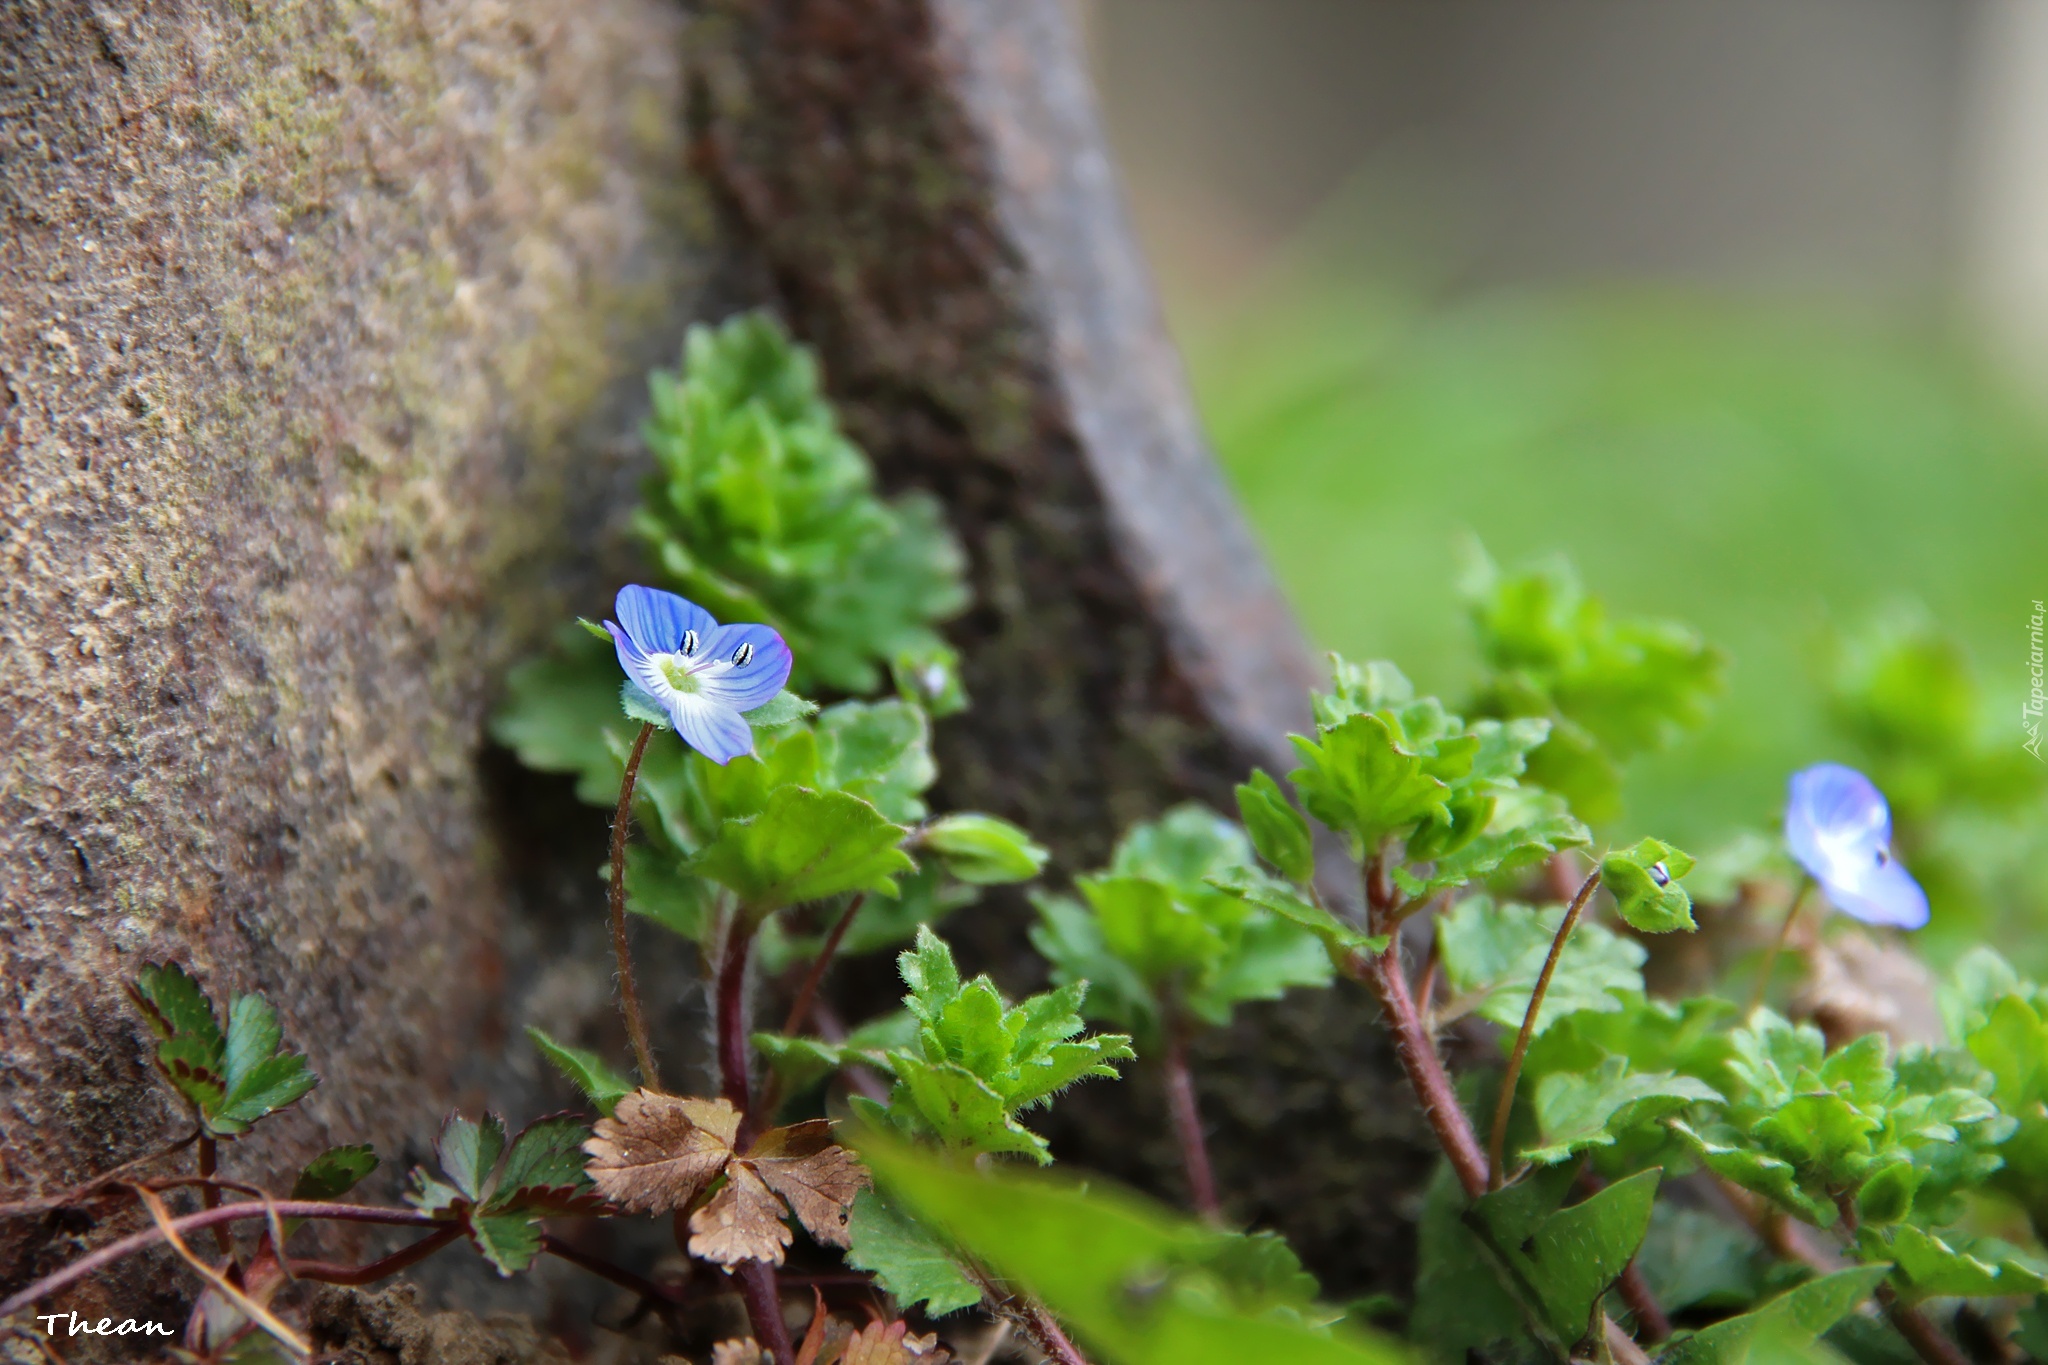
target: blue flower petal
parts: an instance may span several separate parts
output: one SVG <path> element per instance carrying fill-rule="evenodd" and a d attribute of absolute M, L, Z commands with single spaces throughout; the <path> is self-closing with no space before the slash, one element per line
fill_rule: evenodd
<path fill-rule="evenodd" d="M 675 690 L 673 686 L 650 657 L 635 641 L 627 629 L 611 621 L 605 621 L 605 627 L 614 640 L 618 659 L 623 670 L 632 681 L 666 707 Z"/>
<path fill-rule="evenodd" d="M 672 694 L 667 700 L 667 708 L 679 736 L 693 748 L 721 766 L 735 758 L 755 753 L 753 730 L 738 712 L 701 694 Z"/>
<path fill-rule="evenodd" d="M 1840 764 L 1820 764 L 1792 775 L 1785 821 L 1785 838 L 1792 855 L 1816 880 L 1832 905 L 1862 922 L 1916 929 L 1928 922 L 1929 906 L 1924 892 L 1890 852 L 1890 814 L 1883 796 L 1864 774 Z"/>
<path fill-rule="evenodd" d="M 703 662 L 690 670 L 701 687 L 701 695 L 743 713 L 766 703 L 782 690 L 790 675 L 794 658 L 788 645 L 772 627 L 751 624 L 724 626 L 706 637 L 702 654 Z"/>
<path fill-rule="evenodd" d="M 703 639 L 718 630 L 718 624 L 708 611 L 675 594 L 639 585 L 628 585 L 620 590 L 615 603 L 618 619 L 643 653 L 671 653 L 680 651 L 686 632 L 693 630 Z"/>

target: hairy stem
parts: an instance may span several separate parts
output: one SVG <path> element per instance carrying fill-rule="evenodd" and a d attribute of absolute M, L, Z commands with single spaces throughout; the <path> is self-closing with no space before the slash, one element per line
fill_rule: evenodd
<path fill-rule="evenodd" d="M 1764 1001 L 1775 965 L 1787 942 L 1806 899 L 1814 884 L 1811 877 L 1803 877 L 1789 905 L 1784 919 L 1766 954 L 1750 998 L 1741 1017 L 1745 1022 L 1753 1017 Z"/>
<path fill-rule="evenodd" d="M 1003 1320 L 1012 1323 L 1051 1361 L 1059 1365 L 1090 1365 L 1065 1334 L 1049 1311 L 1028 1296 L 1007 1294 L 1000 1289 L 989 1272 L 970 1260 L 963 1267 L 983 1292 L 985 1305 Z"/>
<path fill-rule="evenodd" d="M 1905 1303 L 1888 1281 L 1881 1281 L 1874 1291 L 1874 1297 L 1886 1313 L 1894 1328 L 1926 1365 L 1972 1365 L 1968 1357 L 1929 1319 L 1916 1307 Z M 1843 1192 L 1835 1201 L 1841 1218 L 1842 1229 L 1852 1246 L 1860 1225 L 1860 1214 L 1853 1196 Z"/>
<path fill-rule="evenodd" d="M 643 1083 L 650 1088 L 659 1090 L 659 1078 L 633 974 L 627 928 L 625 898 L 625 864 L 632 803 L 640 765 L 656 727 L 644 722 L 626 764 L 612 830 L 609 907 L 610 931 L 618 975 L 622 1015 Z"/>
<path fill-rule="evenodd" d="M 760 1133 L 763 1124 L 754 1111 L 751 1092 L 745 992 L 747 968 L 758 921 L 744 905 L 735 909 L 726 935 L 716 983 L 716 1038 L 722 1096 L 742 1113 L 735 1146 L 744 1151 Z M 734 1269 L 756 1342 L 772 1355 L 777 1365 L 794 1365 L 794 1353 L 781 1312 L 775 1268 L 761 1261 L 746 1261 Z"/>
<path fill-rule="evenodd" d="M 867 892 L 856 894 L 828 933 L 816 957 L 810 966 L 795 996 L 781 1031 L 786 1036 L 797 1037 L 807 1025 L 823 977 L 865 901 Z"/>
<path fill-rule="evenodd" d="M 1519 1075 L 1534 1034 L 1541 1007 L 1567 941 L 1600 880 L 1597 868 L 1580 886 L 1560 924 L 1533 989 L 1530 1001 L 1503 1076 L 1490 1133 L 1488 1151 L 1491 1189 L 1499 1189 L 1504 1182 L 1506 1141 Z"/>
<path fill-rule="evenodd" d="M 1176 1019 L 1168 1023 L 1164 1068 L 1169 1111 L 1194 1209 L 1211 1223 L 1220 1221 L 1220 1205 L 1206 1145 L 1194 1082 L 1187 1054 L 1187 1030 L 1183 1021 Z"/>
<path fill-rule="evenodd" d="M 1467 1195 L 1476 1198 L 1487 1190 L 1487 1162 L 1412 999 L 1394 945 L 1377 955 L 1354 954 L 1347 964 L 1348 971 L 1373 991 L 1386 1017 L 1404 1071 L 1431 1128 Z"/>

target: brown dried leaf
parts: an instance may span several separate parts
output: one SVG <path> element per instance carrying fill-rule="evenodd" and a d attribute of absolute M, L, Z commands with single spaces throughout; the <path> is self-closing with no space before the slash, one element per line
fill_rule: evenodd
<path fill-rule="evenodd" d="M 843 1247 L 850 1245 L 847 1227 L 850 1207 L 858 1192 L 872 1183 L 868 1172 L 847 1148 L 830 1143 L 831 1122 L 814 1120 L 769 1131 L 750 1149 L 746 1159 L 770 1188 L 787 1200 L 799 1220 L 817 1241 Z"/>
<path fill-rule="evenodd" d="M 727 1183 L 708 1204 L 691 1215 L 689 1253 L 719 1264 L 732 1265 L 749 1259 L 780 1265 L 793 1236 L 782 1220 L 787 1211 L 779 1198 L 768 1188 L 749 1160 L 735 1158 L 726 1165 Z"/>
<path fill-rule="evenodd" d="M 714 1344 L 711 1365 L 772 1365 L 771 1357 L 751 1338 L 727 1340 Z"/>
<path fill-rule="evenodd" d="M 1834 1047 L 1867 1033 L 1882 1032 L 1899 1048 L 1919 1044 L 1937 1045 L 1946 1037 L 1937 1002 L 1937 983 L 1931 971 L 1911 952 L 1853 929 L 1845 929 L 1815 943 L 1807 952 L 1808 973 L 1791 1008 L 1795 1016 L 1811 1017 Z"/>
<path fill-rule="evenodd" d="M 904 1321 L 871 1323 L 849 1339 L 835 1365 L 946 1365 L 954 1359 L 949 1351 L 938 1345 L 936 1334 L 911 1336 Z"/>
<path fill-rule="evenodd" d="M 643 1089 L 621 1098 L 611 1118 L 600 1118 L 583 1149 L 590 1158 L 585 1170 L 605 1198 L 626 1211 L 662 1213 L 688 1206 L 720 1173 L 730 1159 L 741 1113 L 726 1101 L 672 1096 Z"/>

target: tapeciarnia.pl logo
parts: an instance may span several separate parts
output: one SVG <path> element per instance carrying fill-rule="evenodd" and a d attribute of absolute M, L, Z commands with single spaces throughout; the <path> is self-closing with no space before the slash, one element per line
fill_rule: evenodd
<path fill-rule="evenodd" d="M 2038 760 L 2042 760 L 2041 735 L 2044 706 L 2048 706 L 2048 693 L 2044 693 L 2044 619 L 2048 619 L 2048 606 L 2038 599 L 2033 602 L 2029 630 L 2030 645 L 2028 659 L 2030 690 L 2027 701 L 2023 705 L 2022 722 L 2027 738 L 2022 747 Z"/>

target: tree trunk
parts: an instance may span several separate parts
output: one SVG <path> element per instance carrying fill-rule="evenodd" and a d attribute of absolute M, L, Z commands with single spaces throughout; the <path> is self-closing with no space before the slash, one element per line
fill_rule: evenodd
<path fill-rule="evenodd" d="M 332 1137 L 416 1153 L 449 1103 L 532 1098 L 532 1066 L 509 1024 L 605 1007 L 594 858 L 602 823 L 483 751 L 481 720 L 496 671 L 625 572 L 618 521 L 637 481 L 641 375 L 674 354 L 684 322 L 766 298 L 820 354 L 835 397 L 891 485 L 935 488 L 969 549 L 977 605 L 954 627 L 975 709 L 939 731 L 944 798 L 1019 818 L 1055 848 L 1064 874 L 1098 865 L 1121 825 L 1192 795 L 1225 809 L 1249 763 L 1281 764 L 1315 671 L 1205 448 L 1126 223 L 1058 0 L 720 0 L 699 16 L 662 0 L 287 0 L 21 1 L 0 11 L 0 602 L 0 982 L 0 1198 L 59 1188 L 177 1134 L 117 984 L 145 960 L 184 960 L 220 989 L 268 991 L 326 1083 L 261 1146 L 281 1165 Z M 1416 1167 L 1415 1127 L 1389 1120 L 1391 1064 L 1355 999 L 1262 1010 L 1202 1050 L 1226 1204 L 1298 1234 L 1333 1287 L 1382 1283 L 1402 1244 L 1381 1234 Z M 1062 1153 L 1173 1191 L 1150 1136 L 1164 1129 L 1145 1084 L 1084 1088 L 1062 1104 Z M 75 1227 L 0 1223 L 0 1286 L 67 1256 Z M 1018 980 L 1025 909 L 969 929 L 981 959 Z M 1327 1191 L 1364 1189 L 1365 1201 L 1333 1214 Z M 139 1312 L 142 1279 L 104 1290 Z"/>

